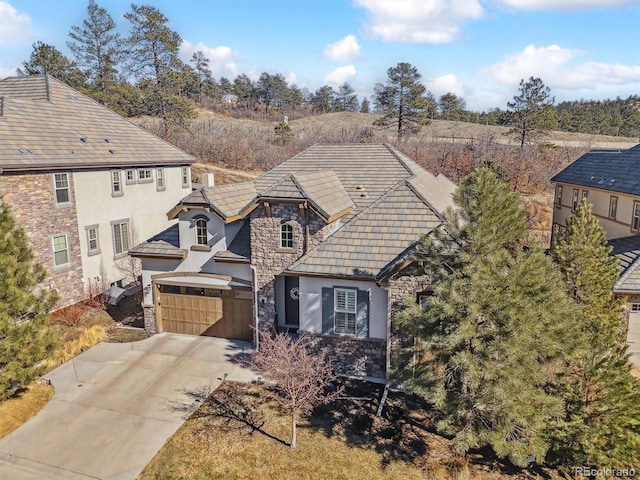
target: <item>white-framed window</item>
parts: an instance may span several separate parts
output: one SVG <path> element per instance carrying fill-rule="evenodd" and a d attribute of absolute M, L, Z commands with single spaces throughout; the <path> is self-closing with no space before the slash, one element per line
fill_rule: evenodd
<path fill-rule="evenodd" d="M 340 334 L 356 334 L 357 290 L 353 289 L 339 288 L 334 288 L 334 332 Z"/>
<path fill-rule="evenodd" d="M 152 174 L 152 169 L 148 168 L 144 168 L 142 169 L 138 169 L 138 182 L 141 183 L 148 183 L 153 181 Z"/>
<path fill-rule="evenodd" d="M 136 183 L 136 173 L 134 169 L 127 169 L 125 173 L 125 177 L 127 185 Z"/>
<path fill-rule="evenodd" d="M 609 214 L 609 218 L 616 219 L 617 209 L 618 197 L 616 196 L 610 196 Z"/>
<path fill-rule="evenodd" d="M 573 211 L 577 210 L 579 198 L 579 189 L 573 189 L 572 204 L 572 211 Z"/>
<path fill-rule="evenodd" d="M 280 244 L 281 248 L 293 248 L 293 227 L 290 223 L 286 223 L 281 225 L 281 236 L 280 240 L 281 240 Z"/>
<path fill-rule="evenodd" d="M 182 166 L 181 169 L 182 187 L 187 189 L 190 185 L 190 168 L 187 166 Z"/>
<path fill-rule="evenodd" d="M 555 202 L 556 208 L 561 208 L 562 202 L 563 185 L 557 185 L 556 188 L 556 197 Z"/>
<path fill-rule="evenodd" d="M 165 184 L 164 169 L 162 168 L 156 168 L 156 189 L 159 191 L 165 190 Z"/>
<path fill-rule="evenodd" d="M 66 204 L 70 203 L 70 196 L 69 177 L 69 173 L 55 173 L 54 176 L 55 200 L 58 205 L 62 204 Z"/>
<path fill-rule="evenodd" d="M 98 231 L 98 225 L 92 225 L 84 227 L 86 231 L 87 237 L 87 243 L 88 255 L 94 255 L 100 253 L 100 249 Z"/>
<path fill-rule="evenodd" d="M 70 264 L 69 248 L 68 243 L 68 238 L 66 234 L 56 235 L 52 236 L 52 244 L 53 256 L 54 268 L 64 267 Z"/>
<path fill-rule="evenodd" d="M 111 178 L 112 196 L 122 196 L 123 194 L 121 176 L 121 172 L 118 170 L 112 170 L 111 173 Z"/>
<path fill-rule="evenodd" d="M 195 222 L 196 241 L 196 245 L 207 245 L 208 241 L 207 230 L 207 220 L 201 217 L 196 219 Z"/>
<path fill-rule="evenodd" d="M 586 190 L 582 190 L 581 199 L 581 200 L 588 199 L 588 191 Z"/>
<path fill-rule="evenodd" d="M 118 255 L 126 253 L 129 249 L 129 220 L 120 220 L 111 223 L 112 227 L 113 238 L 114 246 L 114 254 Z"/>
<path fill-rule="evenodd" d="M 634 231 L 638 232 L 640 228 L 640 203 L 638 202 L 634 202 L 633 207 L 632 220 L 632 224 L 631 229 Z"/>
<path fill-rule="evenodd" d="M 634 313 L 636 313 L 640 312 L 640 303 L 632 303 L 631 306 L 630 311 Z"/>

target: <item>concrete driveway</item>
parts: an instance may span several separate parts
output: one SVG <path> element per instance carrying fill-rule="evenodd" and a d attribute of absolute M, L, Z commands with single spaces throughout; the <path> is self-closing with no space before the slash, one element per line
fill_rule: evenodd
<path fill-rule="evenodd" d="M 222 339 L 161 333 L 139 342 L 119 344 L 101 343 L 45 376 L 55 385 L 55 395 L 37 416 L 0 441 L 0 478 L 4 480 L 69 479 L 134 479 L 198 404 L 187 392 L 205 388 L 213 391 L 227 373 L 227 380 L 252 381 L 256 375 L 236 363 L 239 358 L 245 358 L 252 350 L 251 343 Z"/>

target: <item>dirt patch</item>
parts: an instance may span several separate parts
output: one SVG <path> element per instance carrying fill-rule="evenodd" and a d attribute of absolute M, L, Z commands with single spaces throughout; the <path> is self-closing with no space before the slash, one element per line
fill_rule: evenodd
<path fill-rule="evenodd" d="M 140 341 L 150 337 L 153 334 L 142 329 L 136 328 L 116 328 L 108 332 L 106 342 L 111 343 L 124 343 Z"/>

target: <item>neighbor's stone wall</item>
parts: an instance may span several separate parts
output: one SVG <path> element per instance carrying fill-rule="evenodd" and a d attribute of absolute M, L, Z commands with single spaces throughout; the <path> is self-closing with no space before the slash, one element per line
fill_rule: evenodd
<path fill-rule="evenodd" d="M 270 330 L 275 328 L 276 309 L 275 300 L 275 277 L 286 269 L 305 253 L 306 249 L 305 240 L 305 231 L 308 216 L 309 234 L 309 250 L 326 238 L 331 230 L 332 224 L 327 225 L 316 215 L 311 211 L 306 214 L 302 215 L 298 204 L 271 204 L 271 216 L 267 216 L 267 212 L 263 206 L 259 206 L 250 214 L 251 248 L 251 262 L 256 267 L 257 279 L 259 324 L 261 330 Z M 281 224 L 289 221 L 293 228 L 293 249 L 281 249 Z"/>
<path fill-rule="evenodd" d="M 311 344 L 316 349 L 327 348 L 329 355 L 337 374 L 358 377 L 366 377 L 383 381 L 386 379 L 386 356 L 387 342 L 382 339 L 370 339 L 331 335 L 314 334 L 304 333 L 311 336 Z"/>
<path fill-rule="evenodd" d="M 388 320 L 391 326 L 390 339 L 390 367 L 391 371 L 397 368 L 404 368 L 410 365 L 400 365 L 407 361 L 401 357 L 400 353 L 404 350 L 412 348 L 414 343 L 414 339 L 401 331 L 395 324 L 394 319 L 395 315 L 404 308 L 404 300 L 407 295 L 414 299 L 418 293 L 432 290 L 433 286 L 430 278 L 426 276 L 419 276 L 406 274 L 400 273 L 388 280 L 386 287 L 388 294 Z"/>
<path fill-rule="evenodd" d="M 54 195 L 53 172 L 27 174 L 0 174 L 0 195 L 9 206 L 17 222 L 24 230 L 37 259 L 42 263 L 48 274 L 41 287 L 57 289 L 60 299 L 55 308 L 60 308 L 77 302 L 87 297 L 84 293 L 80 246 L 74 195 L 73 174 L 69 173 L 70 204 L 62 206 L 56 205 Z M 66 234 L 68 239 L 70 266 L 54 270 L 52 243 L 52 235 Z"/>

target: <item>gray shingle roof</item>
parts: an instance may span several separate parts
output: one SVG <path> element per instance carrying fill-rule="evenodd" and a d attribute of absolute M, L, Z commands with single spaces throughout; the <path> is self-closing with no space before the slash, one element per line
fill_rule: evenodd
<path fill-rule="evenodd" d="M 140 256 L 144 257 L 148 256 L 180 259 L 185 257 L 188 252 L 184 249 L 180 249 L 179 234 L 179 227 L 177 223 L 157 234 L 153 237 L 132 248 L 129 253 L 133 256 Z"/>
<path fill-rule="evenodd" d="M 314 208 L 326 219 L 337 216 L 356 207 L 342 185 L 336 173 L 332 171 L 320 171 L 322 172 L 302 173 L 295 174 L 294 178 L 300 186 Z"/>
<path fill-rule="evenodd" d="M 635 195 L 640 195 L 640 145 L 627 150 L 595 150 L 588 152 L 553 177 L 552 182 L 564 183 Z"/>
<path fill-rule="evenodd" d="M 192 164 L 196 159 L 186 153 L 134 124 L 63 83 L 50 76 L 33 76 L 0 80 L 0 97 L 4 97 L 2 113 L 0 117 L 0 168 L 6 171 L 58 168 L 87 168 L 138 165 Z"/>
<path fill-rule="evenodd" d="M 634 235 L 625 237 L 609 240 L 609 244 L 613 247 L 611 255 L 617 257 L 620 262 L 620 277 L 613 290 L 617 292 L 636 292 L 640 293 L 640 236 Z"/>
<path fill-rule="evenodd" d="M 344 276 L 354 276 L 375 278 L 384 268 L 404 253 L 422 236 L 440 225 L 441 221 L 435 213 L 404 180 L 361 212 L 315 248 L 311 250 L 292 265 L 289 270 L 298 273 Z"/>

